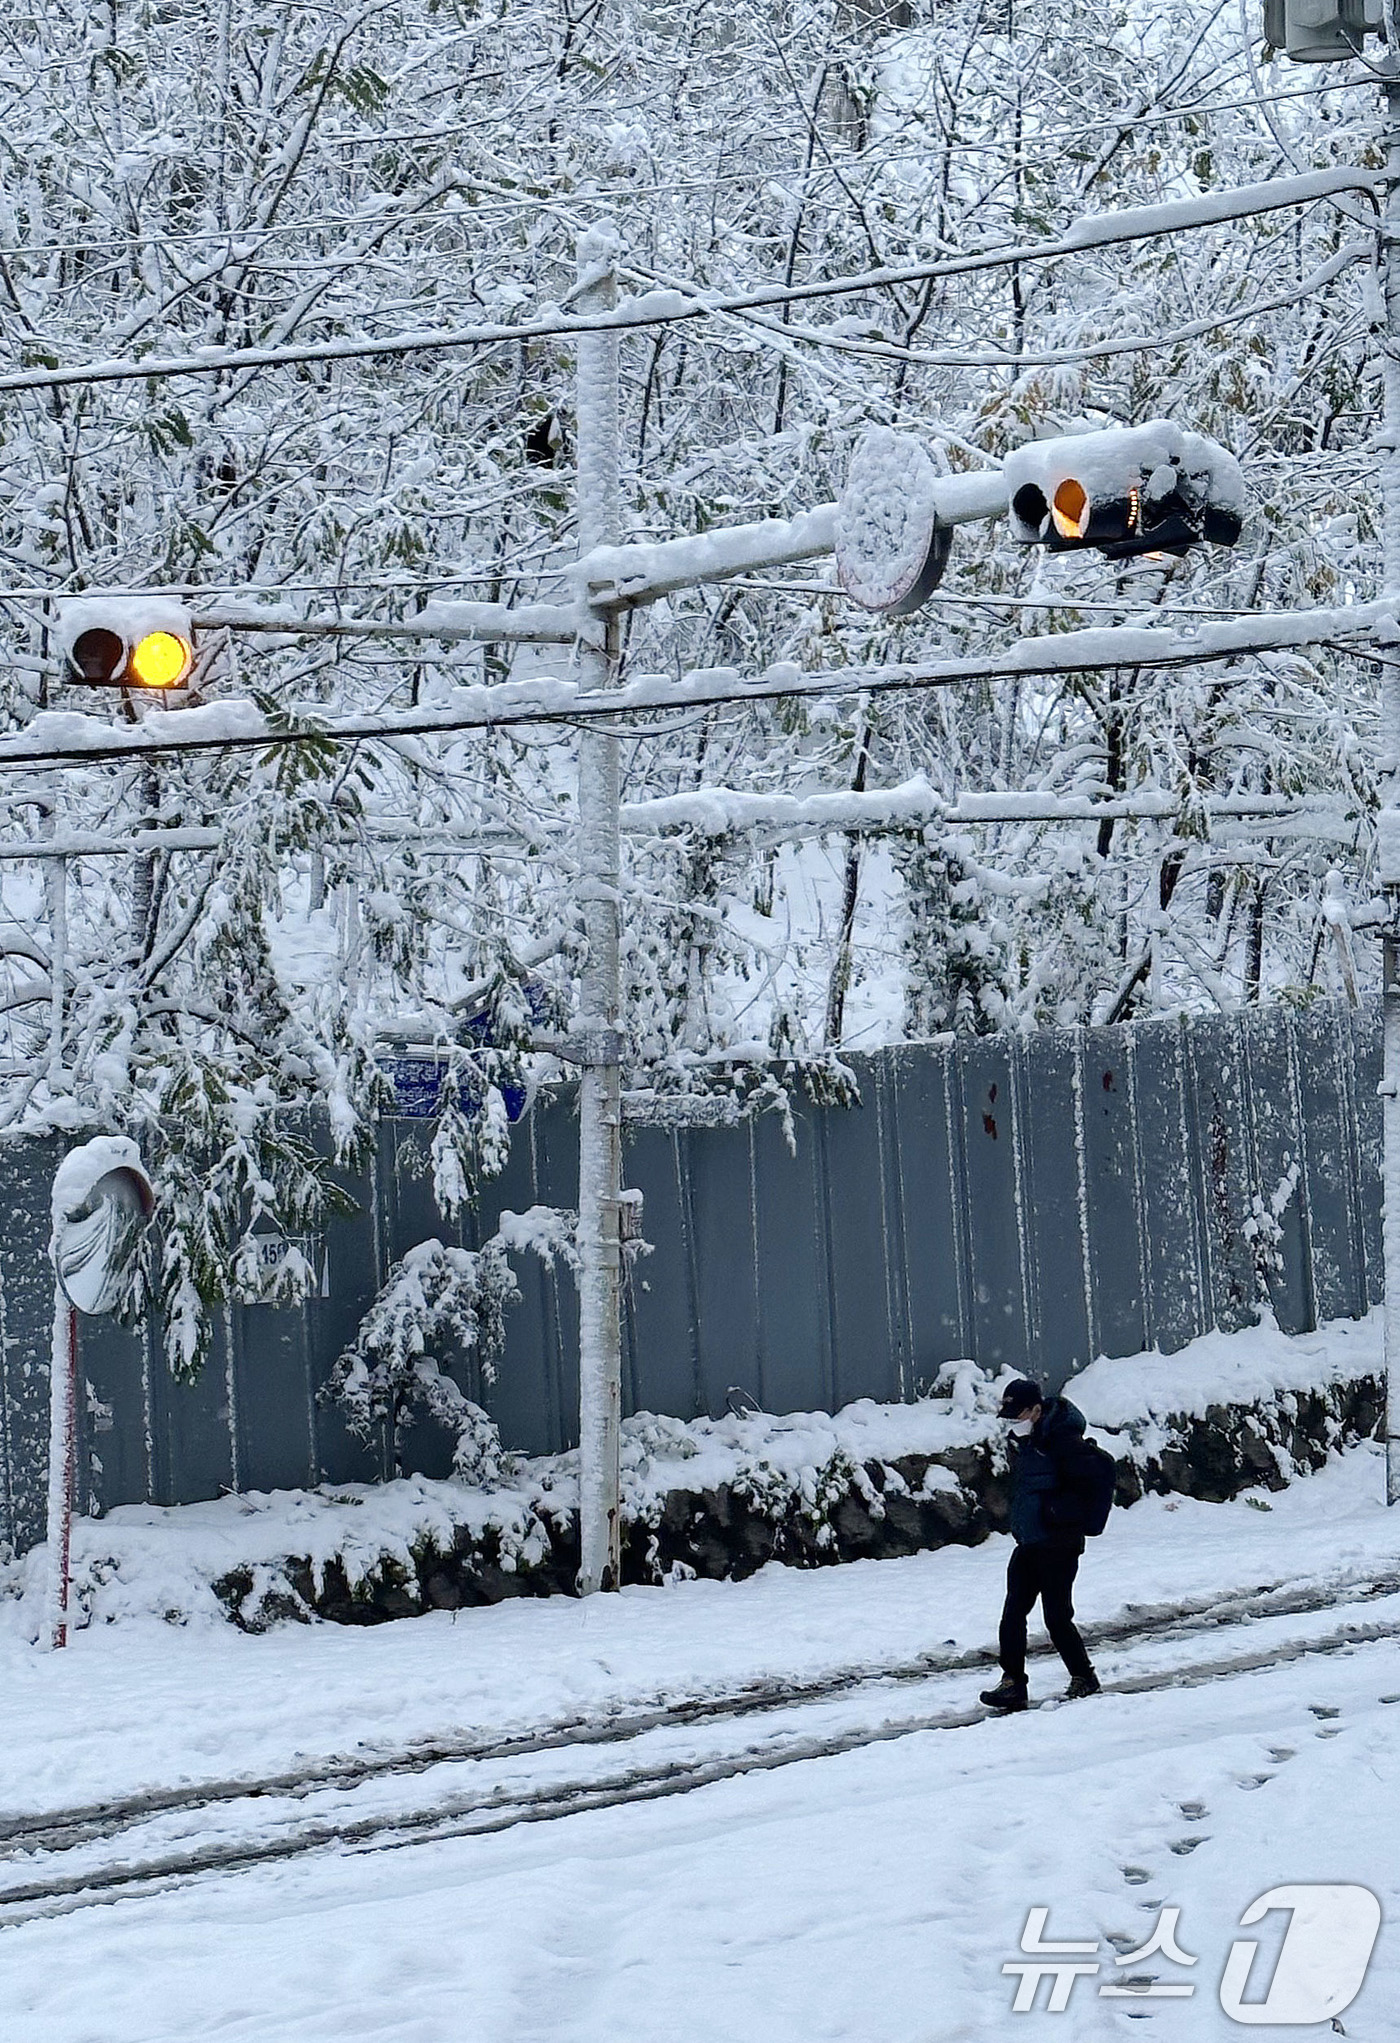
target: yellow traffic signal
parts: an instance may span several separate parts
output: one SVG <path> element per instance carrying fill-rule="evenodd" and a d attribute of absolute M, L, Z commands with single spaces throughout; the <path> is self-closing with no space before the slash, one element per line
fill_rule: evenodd
<path fill-rule="evenodd" d="M 158 630 L 145 634 L 131 651 L 129 680 L 134 685 L 156 689 L 176 687 L 184 680 L 192 662 L 192 647 L 187 640 L 168 630 Z"/>
<path fill-rule="evenodd" d="M 1065 539 L 1082 539 L 1088 529 L 1090 506 L 1088 495 L 1082 484 L 1076 478 L 1067 478 L 1060 483 L 1053 496 L 1051 514 L 1056 529 Z"/>
<path fill-rule="evenodd" d="M 167 694 L 187 687 L 194 664 L 194 635 L 185 606 L 165 598 L 126 595 L 95 595 L 62 601 L 59 618 L 59 640 L 70 680 L 88 686 Z"/>
<path fill-rule="evenodd" d="M 1238 463 L 1222 446 L 1163 420 L 1139 426 L 1033 441 L 1011 451 L 1003 464 L 1013 535 L 1023 543 L 1042 544 L 1053 553 L 1093 547 L 1110 559 L 1166 559 L 1203 543 L 1232 546 L 1240 537 L 1246 509 L 1243 478 Z"/>

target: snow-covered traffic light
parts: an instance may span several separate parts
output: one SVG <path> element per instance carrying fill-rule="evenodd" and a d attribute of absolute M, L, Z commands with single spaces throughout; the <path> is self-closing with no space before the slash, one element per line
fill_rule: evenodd
<path fill-rule="evenodd" d="M 1216 443 L 1163 420 L 1141 426 L 1033 442 L 1009 454 L 1003 466 L 1014 537 L 1056 551 L 1096 549 L 1111 559 L 1177 555 L 1200 543 L 1233 545 L 1242 531 L 1245 503 L 1243 475 L 1234 457 Z"/>
<path fill-rule="evenodd" d="M 185 607 L 166 599 L 116 596 L 75 599 L 60 606 L 59 636 L 69 680 L 83 686 L 128 688 L 146 691 L 174 691 L 185 685 L 193 664 L 193 635 Z"/>
<path fill-rule="evenodd" d="M 1381 33 L 1383 20 L 1381 0 L 1264 0 L 1264 33 L 1267 44 L 1298 62 L 1333 62 L 1360 54 L 1366 35 Z"/>

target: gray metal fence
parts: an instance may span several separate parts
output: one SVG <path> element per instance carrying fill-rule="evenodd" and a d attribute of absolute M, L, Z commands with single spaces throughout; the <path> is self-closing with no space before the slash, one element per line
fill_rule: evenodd
<path fill-rule="evenodd" d="M 915 1397 L 950 1357 L 1023 1368 L 1057 1382 L 1088 1356 L 1176 1348 L 1204 1329 L 1247 1324 L 1263 1284 L 1285 1329 L 1364 1312 L 1381 1295 L 1379 1011 L 1320 1004 L 1173 1023 L 902 1047 L 857 1060 L 860 1108 L 795 1111 L 796 1155 L 771 1115 L 743 1128 L 637 1129 L 627 1141 L 627 1182 L 643 1190 L 649 1255 L 635 1263 L 629 1285 L 624 1391 L 628 1406 L 687 1417 L 722 1410 L 733 1386 L 774 1412 Z M 382 1476 L 386 1445 L 358 1443 L 315 1395 L 391 1260 L 416 1241 L 448 1233 L 432 1205 L 423 1122 L 385 1121 L 375 1168 L 355 1187 L 361 1211 L 328 1234 L 321 1293 L 297 1309 L 250 1306 L 227 1311 L 211 1366 L 193 1387 L 171 1382 L 155 1341 L 94 1323 L 83 1332 L 89 1508 Z M 43 1533 L 51 1283 L 46 1259 L 48 1190 L 57 1144 L 0 1144 L 0 1534 L 22 1549 Z M 576 1314 L 568 1275 L 527 1268 L 496 1385 L 464 1384 L 491 1409 L 509 1446 L 543 1452 L 571 1443 L 576 1405 Z M 567 1094 L 537 1102 L 466 1243 L 493 1229 L 499 1209 L 575 1204 L 577 1130 Z M 445 1474 L 449 1444 L 425 1424 L 406 1436 L 409 1466 Z"/>

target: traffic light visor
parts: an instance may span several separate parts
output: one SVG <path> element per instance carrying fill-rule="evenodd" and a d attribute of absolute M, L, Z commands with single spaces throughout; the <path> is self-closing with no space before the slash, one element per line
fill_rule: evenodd
<path fill-rule="evenodd" d="M 137 686 L 158 689 L 177 686 L 186 676 L 191 662 L 192 650 L 187 641 L 170 631 L 156 630 L 138 640 L 131 654 L 131 679 Z"/>
<path fill-rule="evenodd" d="M 77 677 L 87 684 L 98 686 L 115 685 L 126 658 L 126 643 L 116 632 L 102 627 L 93 627 L 81 632 L 72 643 L 70 658 Z"/>
<path fill-rule="evenodd" d="M 1084 487 L 1077 479 L 1070 477 L 1061 481 L 1055 491 L 1051 506 L 1051 515 L 1056 529 L 1063 538 L 1082 539 L 1089 528 L 1090 500 Z"/>

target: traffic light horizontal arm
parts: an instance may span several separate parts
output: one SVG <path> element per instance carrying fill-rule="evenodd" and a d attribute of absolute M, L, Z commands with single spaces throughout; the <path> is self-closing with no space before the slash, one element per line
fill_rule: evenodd
<path fill-rule="evenodd" d="M 468 730 L 606 721 L 725 703 L 933 688 L 1024 676 L 1043 679 L 1120 667 L 1172 668 L 1239 659 L 1253 652 L 1365 641 L 1400 642 L 1400 597 L 1391 595 L 1363 604 L 1324 609 L 1261 612 L 1178 632 L 1151 626 L 1116 626 L 1029 637 L 985 656 L 804 671 L 782 662 L 748 678 L 732 668 L 699 669 L 683 676 L 647 675 L 613 689 L 588 689 L 566 676 L 459 687 L 444 706 L 326 718 L 313 704 L 283 719 L 266 717 L 253 701 L 236 699 L 170 712 L 136 726 L 119 727 L 79 712 L 40 712 L 24 730 L 0 738 L 0 769 L 16 769 L 70 762 L 93 764 L 155 755 L 273 748 L 315 740 L 360 741 L 411 735 L 447 735 Z"/>
<path fill-rule="evenodd" d="M 586 587 L 594 608 L 636 608 L 688 587 L 833 553 L 837 505 L 829 502 L 788 520 L 772 520 L 719 528 L 693 536 L 651 544 L 631 544 L 595 550 L 572 570 Z M 992 518 L 1007 511 L 1006 485 L 998 469 L 940 477 L 937 492 L 939 522 L 950 525 Z"/>
<path fill-rule="evenodd" d="M 830 554 L 834 548 L 836 504 L 827 502 L 788 520 L 767 520 L 709 530 L 699 534 L 653 543 L 636 543 L 596 548 L 568 570 L 595 609 L 639 607 L 690 586 Z"/>

